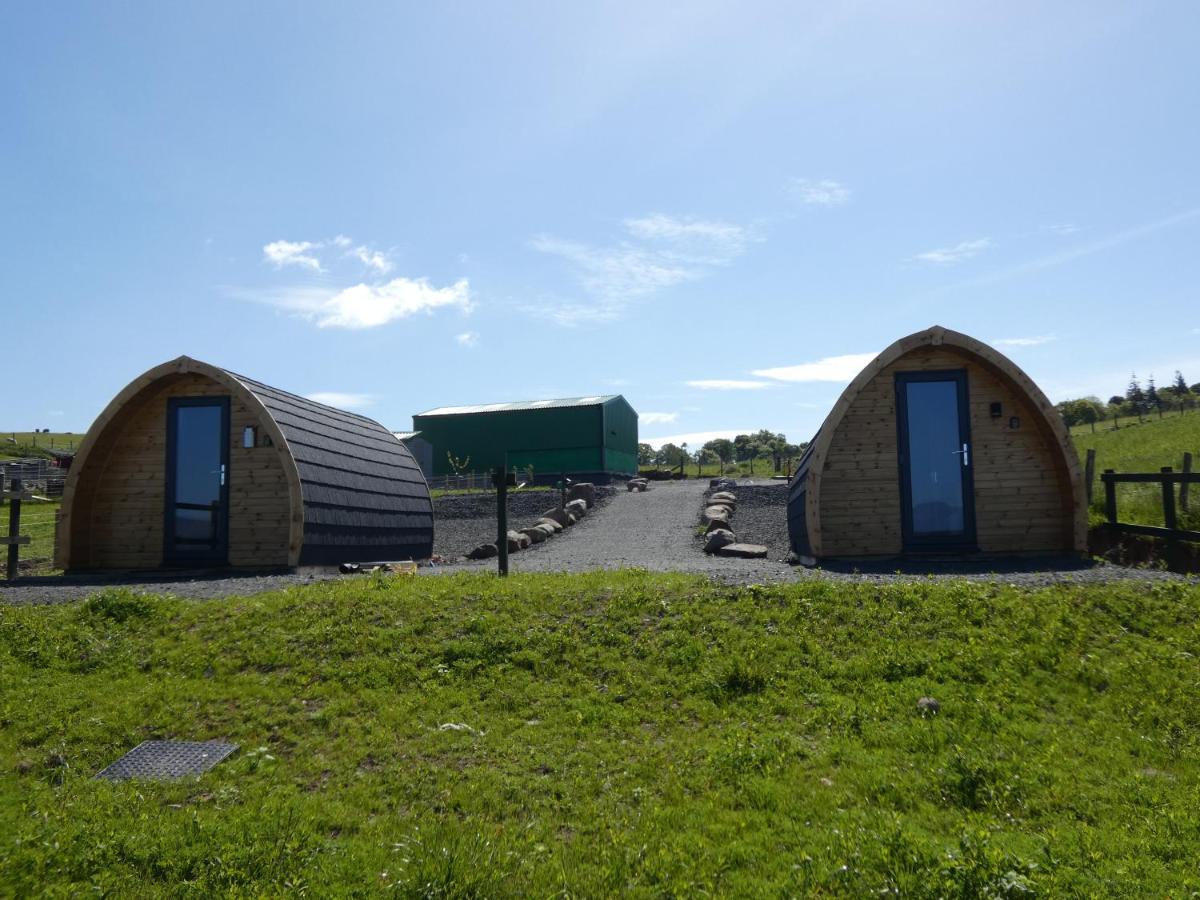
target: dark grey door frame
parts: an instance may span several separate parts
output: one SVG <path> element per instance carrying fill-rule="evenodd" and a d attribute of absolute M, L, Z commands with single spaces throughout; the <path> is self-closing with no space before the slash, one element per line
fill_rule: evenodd
<path fill-rule="evenodd" d="M 905 552 L 974 552 L 978 551 L 973 477 L 974 465 L 974 449 L 971 441 L 970 424 L 969 383 L 966 369 L 898 372 L 895 376 L 895 386 L 901 502 L 901 519 L 903 547 Z M 915 534 L 913 524 L 911 473 L 909 463 L 909 424 L 907 402 L 907 385 L 915 382 L 953 382 L 956 386 L 959 444 L 967 450 L 959 460 L 959 469 L 962 481 L 963 532 L 920 535 Z"/>
<path fill-rule="evenodd" d="M 228 397 L 168 397 L 167 406 L 166 464 L 164 500 L 164 562 L 173 565 L 224 565 L 228 563 L 230 422 L 230 401 Z M 211 509 L 211 506 L 201 506 L 176 502 L 176 470 L 178 446 L 178 410 L 186 407 L 216 407 L 220 409 L 220 484 L 213 533 L 208 541 L 177 537 L 175 531 L 177 508 Z"/>

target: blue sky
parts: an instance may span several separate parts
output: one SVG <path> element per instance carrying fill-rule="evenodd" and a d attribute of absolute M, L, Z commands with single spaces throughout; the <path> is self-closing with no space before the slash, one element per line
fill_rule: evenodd
<path fill-rule="evenodd" d="M 700 3 L 492 4 L 74 3 L 8 4 L 0 15 L 0 283 L 10 386 L 0 427 L 82 431 L 123 385 L 150 366 L 185 353 L 301 394 L 320 396 L 405 430 L 412 414 L 434 406 L 621 392 L 639 409 L 644 439 L 770 428 L 806 440 L 863 361 L 899 336 L 938 323 L 995 343 L 1057 399 L 1120 391 L 1131 372 L 1200 381 L 1200 5 L 1181 3 Z"/>

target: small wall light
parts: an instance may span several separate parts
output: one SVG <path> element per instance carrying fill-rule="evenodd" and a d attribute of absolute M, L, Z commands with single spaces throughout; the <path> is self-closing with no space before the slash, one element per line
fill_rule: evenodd
<path fill-rule="evenodd" d="M 1020 426 L 1020 419 L 1016 416 L 1012 416 L 1009 420 L 1009 428 L 1012 430 L 1018 430 Z"/>
<path fill-rule="evenodd" d="M 1002 406 L 1001 402 L 991 402 L 990 405 L 989 410 L 991 418 L 996 419 L 1002 417 Z"/>
<path fill-rule="evenodd" d="M 248 425 L 243 428 L 242 446 L 247 449 L 254 448 L 257 444 L 257 430 L 256 426 Z"/>

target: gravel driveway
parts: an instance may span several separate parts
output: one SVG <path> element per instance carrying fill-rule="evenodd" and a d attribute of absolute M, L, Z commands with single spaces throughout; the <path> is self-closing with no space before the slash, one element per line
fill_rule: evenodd
<path fill-rule="evenodd" d="M 819 579 L 881 583 L 924 580 L 929 577 L 991 581 L 1034 587 L 1063 582 L 1103 583 L 1127 580 L 1149 581 L 1185 578 L 1163 571 L 1128 568 L 1073 559 L 1022 559 L 956 563 L 886 561 L 851 565 L 832 563 L 811 570 L 785 562 L 790 549 L 786 521 L 787 484 L 779 481 L 758 480 L 742 482 L 734 490 L 739 502 L 732 522 L 739 541 L 767 546 L 769 555 L 766 560 L 745 560 L 706 556 L 696 532 L 708 487 L 707 481 L 652 482 L 648 493 L 619 492 L 576 525 L 544 543 L 510 555 L 510 572 L 574 572 L 631 567 L 699 574 L 732 583 L 780 582 Z M 463 561 L 440 571 L 496 570 L 495 560 Z M 514 519 L 518 526 L 528 523 Z"/>
<path fill-rule="evenodd" d="M 708 486 L 706 481 L 654 482 L 646 493 L 602 490 L 599 502 L 582 521 L 551 539 L 510 556 L 511 572 L 575 572 L 632 567 L 699 574 L 734 584 L 822 579 L 881 583 L 922 580 L 929 577 L 991 581 L 1033 587 L 1063 582 L 1153 581 L 1185 578 L 1164 571 L 1127 568 L 1068 559 L 997 560 L 981 563 L 884 562 L 851 564 L 830 563 L 816 570 L 787 565 L 786 484 L 762 481 L 741 484 L 736 490 L 739 500 L 733 523 L 739 541 L 768 546 L 768 560 L 741 560 L 705 556 L 696 531 Z M 0 581 L 0 603 L 54 603 L 83 598 L 106 586 L 122 584 L 138 591 L 204 599 L 277 590 L 340 576 L 333 569 L 312 568 L 290 573 L 215 574 L 209 578 L 195 573 L 168 578 L 152 572 L 139 579 L 38 577 L 21 579 L 10 586 Z M 465 496 L 438 500 L 435 551 L 445 557 L 459 556 L 478 544 L 495 538 L 494 495 Z M 510 528 L 529 526 L 555 499 L 553 494 L 528 492 L 510 497 Z M 421 572 L 430 574 L 496 570 L 496 560 L 460 561 Z"/>

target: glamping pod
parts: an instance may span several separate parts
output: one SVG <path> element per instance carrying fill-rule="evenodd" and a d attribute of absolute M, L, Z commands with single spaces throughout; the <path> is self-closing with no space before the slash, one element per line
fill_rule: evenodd
<path fill-rule="evenodd" d="M 1080 466 L 1068 432 L 1056 410 L 1028 376 L 1002 354 L 965 335 L 936 326 L 897 341 L 873 360 L 847 387 L 801 458 L 789 487 L 788 520 L 792 551 L 806 565 L 820 558 L 896 557 L 910 555 L 993 555 L 1083 552 L 1086 548 L 1086 510 Z"/>
<path fill-rule="evenodd" d="M 57 536 L 56 564 L 70 570 L 113 568 L 330 565 L 348 561 L 423 559 L 431 556 L 433 536 L 432 502 L 426 481 L 408 449 L 384 427 L 370 419 L 317 403 L 184 356 L 148 371 L 125 388 L 100 415 L 81 444 L 66 483 Z"/>

